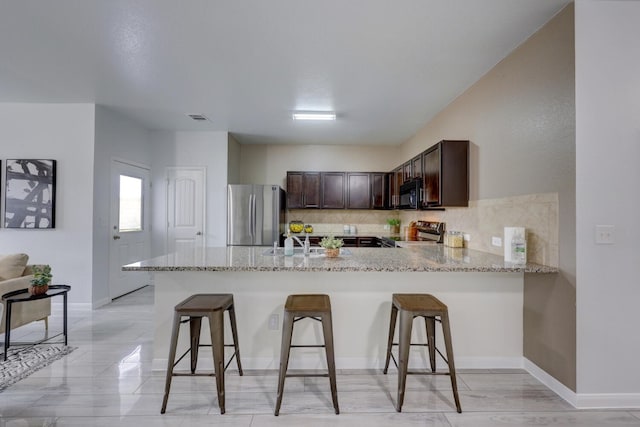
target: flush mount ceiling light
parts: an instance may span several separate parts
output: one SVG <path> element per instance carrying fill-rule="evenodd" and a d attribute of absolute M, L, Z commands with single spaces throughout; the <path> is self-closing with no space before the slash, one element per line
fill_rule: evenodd
<path fill-rule="evenodd" d="M 304 120 L 321 121 L 336 120 L 336 116 L 335 112 L 327 112 L 325 111 L 321 112 L 306 111 L 302 112 L 294 112 L 292 116 L 293 120 Z"/>

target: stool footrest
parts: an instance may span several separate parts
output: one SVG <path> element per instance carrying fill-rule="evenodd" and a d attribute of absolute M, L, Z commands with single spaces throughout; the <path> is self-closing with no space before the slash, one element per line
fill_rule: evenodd
<path fill-rule="evenodd" d="M 200 376 L 215 377 L 215 373 L 200 373 L 180 372 L 175 372 L 175 370 L 172 374 L 172 376 Z"/>
<path fill-rule="evenodd" d="M 290 348 L 325 348 L 325 345 L 317 344 L 319 345 L 313 345 L 309 344 L 311 345 L 290 345 Z"/>
<path fill-rule="evenodd" d="M 329 377 L 329 374 L 328 373 L 324 374 L 286 374 L 285 377 L 326 377 L 324 378 Z"/>
<path fill-rule="evenodd" d="M 452 374 L 449 372 L 440 372 L 422 371 L 407 371 L 407 374 L 410 375 L 440 375 L 449 376 Z"/>

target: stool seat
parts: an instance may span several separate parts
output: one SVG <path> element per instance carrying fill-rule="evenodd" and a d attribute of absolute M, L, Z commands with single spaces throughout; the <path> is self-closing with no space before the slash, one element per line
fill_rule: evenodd
<path fill-rule="evenodd" d="M 313 313 L 331 313 L 331 307 L 329 295 L 320 294 L 302 294 L 298 295 L 288 295 L 285 305 L 284 310 L 293 314 L 315 315 Z"/>
<path fill-rule="evenodd" d="M 221 415 L 225 413 L 225 398 L 224 373 L 233 358 L 236 359 L 239 375 L 243 375 L 240 359 L 233 294 L 195 294 L 185 299 L 174 307 L 174 316 L 165 386 L 165 392 L 161 412 L 165 413 L 169 395 L 172 376 L 215 376 L 218 401 Z M 196 373 L 199 347 L 212 347 L 214 374 Z M 176 360 L 176 355 L 180 324 L 189 322 L 190 330 L 190 348 Z M 201 321 L 206 317 L 209 322 L 211 345 L 200 345 Z M 233 339 L 233 344 L 228 345 L 224 344 L 224 319 L 223 315 L 226 310 L 228 312 Z M 175 367 L 185 356 L 190 352 L 190 363 L 191 373 L 177 373 L 173 371 Z M 233 347 L 235 351 L 226 365 L 224 359 L 224 347 Z M 183 321 L 182 317 L 189 318 Z"/>
<path fill-rule="evenodd" d="M 194 294 L 181 302 L 175 306 L 175 311 L 181 313 L 192 315 L 196 315 L 200 313 L 206 314 L 212 311 L 221 310 L 227 310 L 233 303 L 233 295 L 229 294 Z"/>
<path fill-rule="evenodd" d="M 383 372 L 387 373 L 391 357 L 398 368 L 398 386 L 396 410 L 400 412 L 403 404 L 406 385 L 406 374 L 436 374 L 436 353 L 440 355 L 448 365 L 449 372 L 444 374 L 450 376 L 457 413 L 461 413 L 461 408 L 458 393 L 451 336 L 447 306 L 431 294 L 393 294 L 392 301 L 389 334 L 385 366 Z M 411 345 L 419 345 L 428 347 L 431 372 L 408 372 L 408 362 Z M 411 340 L 413 321 L 415 317 L 424 317 L 425 321 L 427 340 L 427 344 L 412 344 Z M 436 348 L 435 329 L 436 321 L 441 322 L 446 352 L 446 357 Z M 398 313 L 400 314 L 399 335 L 399 342 L 394 344 L 393 340 Z M 398 363 L 391 351 L 394 345 L 398 345 Z"/>
<path fill-rule="evenodd" d="M 416 313 L 421 313 L 418 315 L 438 315 L 447 310 L 447 306 L 431 294 L 393 294 L 392 299 L 392 303 L 399 309 L 410 311 Z"/>
<path fill-rule="evenodd" d="M 340 414 L 338 405 L 332 327 L 330 296 L 323 294 L 294 294 L 287 297 L 284 310 L 282 340 L 277 398 L 274 415 L 278 417 L 283 397 L 285 378 L 293 376 L 302 377 L 314 376 L 329 377 L 332 397 L 335 413 Z M 324 347 L 327 361 L 328 374 L 287 374 L 288 363 L 291 349 L 297 347 Z M 324 345 L 291 345 L 294 323 L 305 318 L 308 318 L 322 322 Z"/>

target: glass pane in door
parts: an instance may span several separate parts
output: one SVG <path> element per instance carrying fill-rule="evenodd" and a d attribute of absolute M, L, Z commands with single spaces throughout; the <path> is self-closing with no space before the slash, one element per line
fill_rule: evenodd
<path fill-rule="evenodd" d="M 143 228 L 143 192 L 142 179 L 124 175 L 120 175 L 119 208 L 119 231 L 124 232 L 141 231 Z"/>

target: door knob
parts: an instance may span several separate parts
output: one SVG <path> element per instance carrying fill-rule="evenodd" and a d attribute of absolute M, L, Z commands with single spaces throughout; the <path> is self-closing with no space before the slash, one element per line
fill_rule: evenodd
<path fill-rule="evenodd" d="M 113 240 L 119 240 L 120 238 L 120 236 L 116 235 L 114 235 L 113 238 Z"/>
<path fill-rule="evenodd" d="M 201 233 L 200 231 L 196 233 L 197 236 L 201 236 L 202 235 L 202 231 Z"/>

